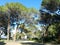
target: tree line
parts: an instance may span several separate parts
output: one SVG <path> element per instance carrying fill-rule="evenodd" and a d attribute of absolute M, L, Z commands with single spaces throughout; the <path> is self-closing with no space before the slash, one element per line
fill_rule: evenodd
<path fill-rule="evenodd" d="M 24 23 L 20 25 L 20 28 L 25 31 L 25 33 L 27 33 L 27 34 L 32 35 L 33 34 L 34 37 L 35 35 L 38 36 L 37 41 L 39 41 L 40 42 L 43 37 L 43 42 L 53 42 L 53 41 L 58 43 L 60 43 L 60 33 L 59 32 L 60 32 L 60 12 L 59 12 L 60 11 L 60 0 L 44 0 L 42 1 L 41 9 L 38 11 L 33 8 L 27 8 L 21 4 L 20 3 L 8 3 L 5 5 L 4 6 L 0 6 L 0 26 L 2 26 L 5 27 L 6 30 L 7 30 L 7 34 L 8 34 L 8 40 L 9 40 L 9 30 L 10 30 L 10 26 L 12 23 L 16 21 L 18 24 L 19 20 L 22 20 L 22 19 L 26 21 Z M 39 27 L 38 28 L 35 26 L 37 24 L 39 25 L 39 24 L 43 24 L 43 26 L 41 26 L 42 27 L 41 32 L 40 29 L 38 29 Z M 35 14 L 38 14 L 39 17 L 36 21 L 35 18 L 32 18 L 32 16 L 34 16 Z M 30 28 L 26 29 L 25 24 L 28 24 L 28 25 Z M 28 32 L 32 30 L 32 32 L 29 33 L 27 33 Z M 16 39 L 16 35 L 15 35 L 15 39 Z M 34 32 L 34 34 L 32 32 Z M 2 21 L 2 20 L 4 20 Z M 34 34 L 36 34 L 34 35 Z M 18 27 L 17 27 L 18 28 Z M 38 31 L 37 30 L 38 30 Z M 35 32 L 34 31 L 35 31 Z M 43 34 L 42 33 L 43 33 Z M 42 35 L 41 35 L 42 34 Z M 35 39 L 36 39 L 36 38 Z"/>

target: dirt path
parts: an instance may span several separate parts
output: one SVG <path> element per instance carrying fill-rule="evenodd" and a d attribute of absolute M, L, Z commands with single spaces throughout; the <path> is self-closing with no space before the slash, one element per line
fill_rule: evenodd
<path fill-rule="evenodd" d="M 25 42 L 23 41 L 22 42 L 20 41 L 18 42 L 18 41 L 4 41 L 4 42 L 0 42 L 0 45 L 58 45 L 58 44 L 41 44 L 41 43 L 29 42 L 27 41 Z M 60 44 L 59 45 L 60 45 Z"/>
<path fill-rule="evenodd" d="M 4 45 L 43 45 L 41 44 L 35 43 L 31 41 L 18 41 L 20 42 L 16 41 L 4 41 L 5 44 L 1 44 Z"/>
<path fill-rule="evenodd" d="M 19 42 L 9 41 L 5 41 L 5 45 L 21 45 Z"/>
<path fill-rule="evenodd" d="M 5 42 L 6 44 L 4 45 L 43 45 L 41 44 L 29 42 L 27 43 L 28 42 L 21 43 L 17 42 Z"/>

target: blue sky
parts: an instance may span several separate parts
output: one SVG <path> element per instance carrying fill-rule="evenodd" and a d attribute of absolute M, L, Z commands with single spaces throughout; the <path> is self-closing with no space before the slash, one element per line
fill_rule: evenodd
<path fill-rule="evenodd" d="M 0 5 L 3 5 L 7 3 L 13 2 L 17 2 L 21 3 L 27 7 L 29 7 L 27 8 L 33 7 L 39 10 L 40 9 L 42 0 L 1 0 L 0 3 Z"/>

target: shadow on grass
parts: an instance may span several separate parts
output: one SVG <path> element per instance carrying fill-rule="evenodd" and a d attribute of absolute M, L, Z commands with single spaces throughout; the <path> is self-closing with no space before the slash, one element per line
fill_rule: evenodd
<path fill-rule="evenodd" d="M 2 41 L 0 41 L 0 45 L 4 45 L 7 44 Z"/>
<path fill-rule="evenodd" d="M 45 45 L 43 44 L 35 43 L 29 42 L 25 43 L 20 43 L 23 45 Z"/>

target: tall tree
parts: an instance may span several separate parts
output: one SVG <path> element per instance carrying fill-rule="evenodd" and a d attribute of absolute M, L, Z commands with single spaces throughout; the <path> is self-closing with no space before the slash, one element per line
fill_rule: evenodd
<path fill-rule="evenodd" d="M 43 0 L 42 5 L 43 8 L 40 10 L 41 14 L 42 17 L 40 17 L 44 20 L 48 17 L 50 17 L 48 15 L 52 16 L 48 19 L 50 20 L 45 20 L 48 21 L 48 25 L 49 24 L 46 29 L 46 34 L 48 31 L 48 29 L 51 24 L 56 22 L 57 20 L 56 19 L 58 15 L 56 14 L 58 13 L 54 13 L 59 9 L 60 0 Z M 52 15 L 56 15 L 56 17 L 54 16 Z M 43 15 L 44 13 L 45 15 L 46 16 Z M 45 17 L 46 17 L 46 18 L 45 19 Z M 54 20 L 55 20 L 55 21 L 54 22 Z M 47 23 L 46 22 L 46 24 L 47 24 Z"/>
<path fill-rule="evenodd" d="M 42 5 L 43 6 L 48 10 L 51 12 L 53 12 L 57 10 L 57 7 L 59 7 L 60 0 L 43 0 Z"/>

